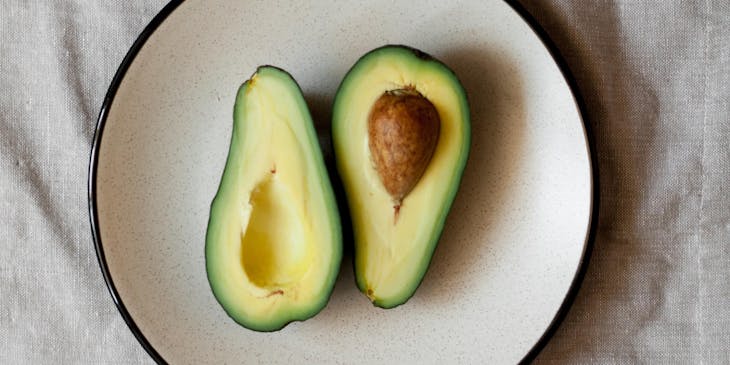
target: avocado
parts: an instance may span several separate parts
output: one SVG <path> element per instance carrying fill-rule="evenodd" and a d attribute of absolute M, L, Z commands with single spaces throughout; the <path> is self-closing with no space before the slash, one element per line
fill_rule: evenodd
<path fill-rule="evenodd" d="M 371 51 L 358 60 L 341 82 L 334 101 L 332 124 L 332 134 L 336 164 L 346 195 L 353 227 L 355 277 L 359 289 L 378 307 L 391 308 L 404 303 L 414 294 L 427 270 L 461 180 L 470 149 L 470 117 L 466 94 L 455 74 L 444 64 L 423 52 L 406 46 L 389 45 Z"/>
<path fill-rule="evenodd" d="M 211 206 L 205 249 L 207 275 L 214 295 L 225 311 L 233 320 L 247 328 L 258 331 L 276 331 L 292 321 L 305 320 L 317 314 L 327 303 L 339 271 L 342 253 L 342 237 L 339 215 L 310 114 L 299 87 L 289 73 L 271 66 L 262 66 L 239 88 L 234 108 L 233 129 L 229 152 L 219 187 Z"/>

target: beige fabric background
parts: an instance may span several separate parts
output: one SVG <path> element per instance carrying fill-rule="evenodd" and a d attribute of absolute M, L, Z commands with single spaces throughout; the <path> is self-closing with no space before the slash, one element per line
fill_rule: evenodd
<path fill-rule="evenodd" d="M 688 1 L 645 1 L 521 0 L 547 30 L 567 60 L 584 95 L 599 154 L 601 208 L 597 240 L 586 278 L 570 314 L 538 359 L 537 363 L 645 363 L 730 364 L 730 65 L 730 3 L 726 0 Z M 25 0 L 0 0 L 0 364 L 72 363 L 119 364 L 151 362 L 119 316 L 102 279 L 91 240 L 87 206 L 87 165 L 97 114 L 113 74 L 135 37 L 167 1 Z"/>

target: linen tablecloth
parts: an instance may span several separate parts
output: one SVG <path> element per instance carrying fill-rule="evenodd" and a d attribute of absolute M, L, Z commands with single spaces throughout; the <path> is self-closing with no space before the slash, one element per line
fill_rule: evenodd
<path fill-rule="evenodd" d="M 522 0 L 522 4 L 539 20 L 568 62 L 586 102 L 588 117 L 596 138 L 600 176 L 600 217 L 594 250 L 586 276 L 574 305 L 556 334 L 537 359 L 538 363 L 655 363 L 730 364 L 730 36 L 730 3 L 726 0 L 688 1 L 644 1 Z M 49 1 L 0 0 L 0 364 L 38 363 L 143 363 L 151 361 L 118 314 L 104 284 L 93 247 L 88 216 L 87 167 L 97 114 L 114 72 L 137 35 L 167 1 L 161 0 L 133 1 L 62 0 Z"/>

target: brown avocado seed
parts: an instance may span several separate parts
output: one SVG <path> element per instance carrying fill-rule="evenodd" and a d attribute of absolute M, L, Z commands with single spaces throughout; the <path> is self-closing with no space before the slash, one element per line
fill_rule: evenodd
<path fill-rule="evenodd" d="M 375 168 L 385 188 L 393 199 L 396 217 L 403 200 L 415 186 L 422 176 L 426 169 L 436 148 L 440 131 L 440 119 L 437 111 L 433 104 L 410 86 L 403 89 L 399 89 L 387 91 L 377 99 L 371 109 L 368 120 L 368 127 L 369 147 Z"/>

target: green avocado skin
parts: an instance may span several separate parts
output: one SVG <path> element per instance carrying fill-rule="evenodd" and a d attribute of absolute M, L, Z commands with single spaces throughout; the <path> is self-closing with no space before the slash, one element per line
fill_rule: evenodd
<path fill-rule="evenodd" d="M 291 75 L 278 67 L 266 65 L 258 67 L 251 79 L 243 83 L 238 90 L 233 112 L 233 128 L 228 155 L 217 192 L 211 204 L 209 219 L 206 232 L 205 253 L 207 277 L 215 298 L 223 308 L 228 316 L 242 326 L 255 331 L 264 332 L 278 331 L 291 322 L 307 320 L 320 312 L 326 305 L 332 293 L 339 270 L 342 256 L 342 236 L 339 212 L 310 113 L 299 86 Z M 241 177 L 246 175 L 246 168 L 243 157 L 245 135 L 252 133 L 247 123 L 244 99 L 255 75 L 264 75 L 275 78 L 289 90 L 299 113 L 297 120 L 291 123 L 302 123 L 305 131 L 304 135 L 299 136 L 299 143 L 307 149 L 315 162 L 315 167 L 307 172 L 307 179 L 314 182 L 321 190 L 325 208 L 318 220 L 328 221 L 331 228 L 327 233 L 326 242 L 331 245 L 332 254 L 330 262 L 322 262 L 323 270 L 327 272 L 320 294 L 311 303 L 301 303 L 294 307 L 285 309 L 265 318 L 259 318 L 248 315 L 239 308 L 243 305 L 237 299 L 237 294 L 231 288 L 226 270 L 220 252 L 226 244 L 225 227 L 231 219 L 230 206 L 242 200 L 236 194 Z"/>
<path fill-rule="evenodd" d="M 402 288 L 399 295 L 383 298 L 371 298 L 373 305 L 385 309 L 394 308 L 407 302 L 415 293 L 426 273 L 443 230 L 445 222 L 459 188 L 469 155 L 471 140 L 471 127 L 469 106 L 466 92 L 455 73 L 445 64 L 423 51 L 405 45 L 385 45 L 366 53 L 355 63 L 342 80 L 335 97 L 331 127 L 335 158 L 339 174 L 345 174 L 340 164 L 349 157 L 336 145 L 358 144 L 364 141 L 353 141 L 346 132 L 344 116 L 347 112 L 347 103 L 345 94 L 352 94 L 357 87 L 355 79 L 378 63 L 397 58 L 414 64 L 419 63 L 438 70 L 448 81 L 448 86 L 454 89 L 459 96 L 458 106 L 464 113 L 464 117 L 460 119 L 464 132 L 458 152 L 458 158 L 450 177 L 442 205 L 433 207 L 438 211 L 438 215 L 432 227 L 427 241 L 424 256 L 413 258 L 418 261 L 417 273 L 408 282 L 398 283 Z M 368 290 L 363 267 L 359 267 L 356 248 L 353 261 L 356 283 L 360 291 L 367 295 Z M 352 189 L 346 184 L 346 179 L 342 179 L 351 216 L 354 216 L 356 207 L 353 203 Z M 364 243 L 358 241 L 357 234 L 353 234 L 355 247 Z M 361 228 L 353 221 L 353 231 L 357 232 Z M 368 265 L 377 265 L 377 263 L 368 263 Z M 397 84 L 397 80 L 393 80 L 393 84 Z"/>

